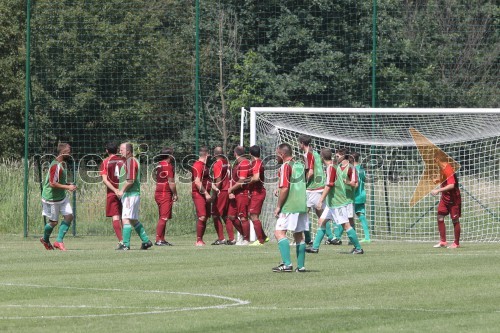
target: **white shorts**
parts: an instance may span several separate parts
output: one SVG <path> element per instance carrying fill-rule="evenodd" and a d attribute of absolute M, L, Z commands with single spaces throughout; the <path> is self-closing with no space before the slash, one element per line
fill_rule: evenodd
<path fill-rule="evenodd" d="M 354 203 L 349 203 L 347 206 L 347 214 L 348 218 L 354 218 Z"/>
<path fill-rule="evenodd" d="M 58 221 L 59 217 L 59 214 L 64 215 L 62 216 L 72 215 L 73 211 L 67 196 L 64 200 L 57 202 L 47 202 L 42 200 L 42 215 L 47 217 L 51 221 Z"/>
<path fill-rule="evenodd" d="M 306 191 L 307 197 L 307 206 L 308 208 L 312 207 L 315 208 L 317 203 L 318 203 L 321 198 L 322 194 L 322 191 Z M 327 206 L 326 205 L 325 202 L 323 202 L 322 210 L 323 209 Z"/>
<path fill-rule="evenodd" d="M 276 223 L 276 230 L 282 230 L 280 231 L 286 230 L 294 232 L 300 232 L 307 231 L 309 228 L 307 221 L 307 213 L 280 213 Z"/>
<path fill-rule="evenodd" d="M 122 219 L 138 220 L 139 218 L 140 200 L 140 196 L 130 196 L 122 198 Z"/>
<path fill-rule="evenodd" d="M 348 212 L 347 206 L 343 206 L 341 207 L 333 208 L 327 207 L 323 212 L 320 218 L 326 220 L 330 220 L 334 221 L 337 225 L 348 223 L 349 223 Z"/>

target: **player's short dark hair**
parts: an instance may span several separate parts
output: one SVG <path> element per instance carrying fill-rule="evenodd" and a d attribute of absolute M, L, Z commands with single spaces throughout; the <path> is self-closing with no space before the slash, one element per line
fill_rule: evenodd
<path fill-rule="evenodd" d="M 64 143 L 62 142 L 58 144 L 57 149 L 57 154 L 60 155 L 62 151 L 63 150 L 69 146 L 69 144 L 68 143 Z"/>
<path fill-rule="evenodd" d="M 330 148 L 323 148 L 320 153 L 320 155 L 323 159 L 327 161 L 331 161 L 332 159 L 332 152 Z"/>
<path fill-rule="evenodd" d="M 243 146 L 238 146 L 234 148 L 234 153 L 239 156 L 241 156 L 245 154 L 245 150 Z"/>
<path fill-rule="evenodd" d="M 106 145 L 106 150 L 111 154 L 116 154 L 118 151 L 118 143 L 115 141 L 108 141 Z"/>
<path fill-rule="evenodd" d="M 448 156 L 442 151 L 440 149 L 436 149 L 434 152 L 434 157 L 440 161 L 445 162 L 449 161 L 448 160 Z"/>
<path fill-rule="evenodd" d="M 249 152 L 251 156 L 259 158 L 261 153 L 261 150 L 259 146 L 255 145 L 254 145 L 249 148 Z"/>
<path fill-rule="evenodd" d="M 359 163 L 360 159 L 360 154 L 357 152 L 351 152 L 350 154 L 355 162 L 358 163 Z"/>
<path fill-rule="evenodd" d="M 209 149 L 205 146 L 201 146 L 199 149 L 199 155 L 204 157 L 205 156 L 209 155 Z"/>
<path fill-rule="evenodd" d="M 309 135 L 301 134 L 298 138 L 298 142 L 307 146 L 309 146 L 311 142 L 311 137 Z"/>
<path fill-rule="evenodd" d="M 349 152 L 347 148 L 343 147 L 342 148 L 338 148 L 336 151 L 337 154 L 342 155 L 347 157 L 349 154 Z"/>
<path fill-rule="evenodd" d="M 214 156 L 218 156 L 223 155 L 224 151 L 223 153 L 223 148 L 219 146 L 218 146 L 214 148 Z"/>
<path fill-rule="evenodd" d="M 173 157 L 173 153 L 174 151 L 172 147 L 164 147 L 160 152 L 159 158 L 162 160 Z"/>
<path fill-rule="evenodd" d="M 288 156 L 292 156 L 292 150 L 291 146 L 287 143 L 283 143 L 279 145 L 278 148 L 283 155 Z"/>

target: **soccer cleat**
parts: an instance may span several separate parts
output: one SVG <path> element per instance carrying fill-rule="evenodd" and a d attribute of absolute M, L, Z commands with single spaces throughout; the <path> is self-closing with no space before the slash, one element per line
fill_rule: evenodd
<path fill-rule="evenodd" d="M 195 245 L 197 247 L 201 247 L 206 245 L 204 241 L 200 240 L 196 242 Z"/>
<path fill-rule="evenodd" d="M 243 246 L 247 246 L 251 243 L 247 240 L 242 240 L 241 242 L 237 242 L 236 245 Z"/>
<path fill-rule="evenodd" d="M 278 266 L 273 268 L 272 271 L 275 272 L 293 272 L 293 266 L 291 265 L 286 265 L 282 263 L 283 264 L 278 265 Z"/>
<path fill-rule="evenodd" d="M 305 268 L 306 267 L 300 267 L 302 268 L 297 268 L 296 267 L 295 272 L 299 273 L 303 273 L 307 272 Z"/>
<path fill-rule="evenodd" d="M 359 249 L 353 248 L 351 252 L 351 254 L 364 254 L 364 253 L 363 249 Z"/>
<path fill-rule="evenodd" d="M 264 241 L 266 243 L 270 241 L 270 238 L 267 236 Z"/>
<path fill-rule="evenodd" d="M 226 243 L 226 245 L 235 245 L 236 243 L 236 241 L 234 240 L 228 240 Z"/>
<path fill-rule="evenodd" d="M 369 244 L 371 243 L 371 240 L 369 239 L 364 239 L 360 241 L 360 243 L 364 243 Z"/>
<path fill-rule="evenodd" d="M 58 242 L 56 241 L 53 245 L 53 247 L 58 249 L 62 251 L 67 251 L 65 247 L 63 242 Z"/>
<path fill-rule="evenodd" d="M 47 242 L 42 238 L 44 237 L 40 238 L 40 242 L 43 244 L 47 251 L 48 250 L 54 250 L 54 248 L 50 242 L 51 241 Z"/>
<path fill-rule="evenodd" d="M 164 240 L 159 240 L 161 241 L 156 241 L 155 244 L 157 246 L 173 246 L 173 244 L 169 242 Z"/>
<path fill-rule="evenodd" d="M 143 250 L 146 250 L 154 245 L 151 243 L 153 242 L 149 241 L 145 243 L 143 243 L 141 244 L 141 248 L 139 249 Z"/>
<path fill-rule="evenodd" d="M 312 240 L 308 242 L 305 242 L 306 245 L 311 246 L 313 245 L 313 241 Z"/>
<path fill-rule="evenodd" d="M 211 244 L 212 245 L 226 245 L 227 243 L 225 239 L 224 240 L 220 240 L 218 239 Z"/>
<path fill-rule="evenodd" d="M 131 248 L 122 243 L 119 243 L 118 247 L 114 250 L 123 251 L 131 250 L 129 249 Z"/>
<path fill-rule="evenodd" d="M 251 246 L 262 246 L 265 244 L 261 243 L 259 242 L 261 241 L 257 240 L 252 243 L 248 245 Z"/>
<path fill-rule="evenodd" d="M 319 249 L 316 249 L 312 247 L 309 247 L 304 250 L 308 253 L 312 253 L 317 254 L 319 251 Z"/>
<path fill-rule="evenodd" d="M 450 249 L 460 248 L 460 245 L 455 243 L 453 243 L 449 246 L 447 247 Z"/>
<path fill-rule="evenodd" d="M 325 244 L 332 245 L 342 245 L 342 240 L 339 240 L 335 238 L 333 238 L 333 239 L 325 241 Z"/>
<path fill-rule="evenodd" d="M 440 242 L 432 247 L 436 248 L 443 248 L 447 247 L 447 242 Z"/>

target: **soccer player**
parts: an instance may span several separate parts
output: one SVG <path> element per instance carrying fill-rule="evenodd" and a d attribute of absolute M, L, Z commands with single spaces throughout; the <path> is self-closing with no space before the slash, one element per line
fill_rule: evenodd
<path fill-rule="evenodd" d="M 57 149 L 57 157 L 51 162 L 48 173 L 43 183 L 42 196 L 42 214 L 50 220 L 44 227 L 44 234 L 40 241 L 47 250 L 54 250 L 54 247 L 62 251 L 66 251 L 63 239 L 70 226 L 73 219 L 73 213 L 72 208 L 66 195 L 66 191 L 72 192 L 76 190 L 77 186 L 67 181 L 67 172 L 66 161 L 70 158 L 71 148 L 68 143 L 59 143 Z M 64 220 L 61 223 L 56 241 L 52 246 L 49 239 L 54 228 L 58 223 L 59 214 L 63 215 Z"/>
<path fill-rule="evenodd" d="M 248 159 L 243 156 L 245 152 L 243 146 L 237 146 L 234 150 L 235 161 L 231 170 L 231 182 L 228 191 L 229 198 L 228 217 L 243 238 L 242 243 L 236 243 L 236 245 L 249 245 L 250 235 L 250 224 L 248 220 L 248 209 L 249 201 L 248 184 L 247 186 L 251 165 Z"/>
<path fill-rule="evenodd" d="M 155 200 L 158 206 L 159 212 L 159 218 L 157 224 L 155 246 L 172 246 L 173 244 L 165 240 L 165 231 L 168 220 L 172 218 L 172 213 L 173 203 L 178 200 L 175 179 L 175 167 L 173 164 L 174 160 L 172 148 L 163 148 L 160 153 L 160 161 L 155 169 L 156 181 Z"/>
<path fill-rule="evenodd" d="M 210 216 L 211 212 L 211 205 L 212 199 L 210 194 L 211 186 L 209 171 L 209 169 L 206 164 L 209 156 L 209 151 L 207 147 L 204 146 L 199 149 L 199 159 L 192 165 L 192 197 L 196 211 L 197 217 L 197 238 L 195 246 L 205 246 L 205 242 L 202 240 L 206 229 L 206 222 Z"/>
<path fill-rule="evenodd" d="M 324 187 L 324 183 L 325 177 L 321 161 L 321 158 L 317 152 L 313 150 L 310 145 L 311 141 L 311 137 L 307 135 L 300 135 L 298 138 L 299 149 L 304 153 L 305 168 L 306 176 L 306 188 L 308 212 L 307 217 L 309 229 L 304 232 L 305 236 L 305 241 L 307 245 L 312 245 L 311 234 L 311 222 L 309 219 L 309 213 L 311 208 L 315 209 L 316 217 L 320 217 L 325 207 L 316 207 L 321 197 Z M 329 232 L 328 239 L 333 239 L 333 235 L 330 228 L 328 228 Z"/>
<path fill-rule="evenodd" d="M 319 221 L 319 228 L 313 246 L 306 249 L 307 253 L 318 253 L 320 244 L 325 232 L 324 227 L 326 220 L 333 220 L 339 226 L 341 226 L 345 229 L 349 239 L 355 247 L 351 251 L 352 254 L 365 254 L 358 240 L 356 232 L 349 222 L 348 213 L 348 206 L 350 202 L 348 195 L 347 187 L 351 187 L 352 179 L 349 178 L 347 172 L 343 171 L 340 164 L 335 169 L 331 161 L 332 157 L 330 149 L 322 149 L 321 155 L 324 162 L 327 167 L 327 184 L 322 196 L 320 203 L 326 198 L 326 203 L 327 209 L 325 209 Z"/>
<path fill-rule="evenodd" d="M 366 213 L 365 207 L 366 199 L 366 192 L 364 186 L 366 175 L 365 171 L 363 167 L 360 163 L 360 154 L 356 152 L 352 152 L 351 155 L 353 159 L 353 164 L 356 170 L 357 178 L 358 179 L 357 186 L 355 190 L 355 194 L 354 205 L 355 213 L 359 219 L 361 223 L 364 233 L 364 238 L 359 242 L 363 243 L 365 242 L 367 243 L 371 243 L 370 236 L 370 232 L 367 220 L 365 215 Z"/>
<path fill-rule="evenodd" d="M 117 196 L 119 183 L 119 176 L 120 170 L 124 162 L 124 158 L 118 155 L 117 156 L 118 148 L 118 144 L 115 142 L 108 142 L 106 146 L 106 152 L 109 156 L 104 159 L 101 165 L 100 172 L 103 182 L 106 186 L 107 190 L 106 203 L 106 217 L 112 217 L 112 225 L 118 241 L 118 246 L 123 243 L 121 215 L 122 213 L 122 206 L 120 198 Z"/>
<path fill-rule="evenodd" d="M 140 174 L 139 163 L 133 156 L 133 145 L 130 143 L 122 143 L 120 146 L 120 155 L 126 159 L 120 171 L 120 177 L 119 190 L 117 194 L 121 199 L 122 203 L 122 220 L 123 226 L 122 230 L 123 244 L 120 244 L 117 250 L 130 250 L 130 243 L 132 228 L 133 227 L 141 239 L 142 243 L 140 248 L 145 251 L 153 245 L 149 239 L 144 227 L 139 221 L 140 199 Z"/>
<path fill-rule="evenodd" d="M 260 216 L 263 204 L 266 197 L 266 190 L 264 186 L 264 166 L 260 157 L 261 150 L 259 146 L 255 145 L 249 148 L 249 152 L 251 157 L 251 177 L 248 186 L 249 188 L 250 202 L 248 211 L 250 215 L 250 220 L 252 221 L 257 238 L 255 242 L 250 245 L 257 246 L 264 244 L 269 239 L 266 235 L 262 227 L 262 224 L 260 220 Z"/>
<path fill-rule="evenodd" d="M 296 272 L 305 272 L 305 251 L 306 247 L 304 237 L 304 231 L 308 229 L 307 218 L 307 203 L 305 177 L 304 167 L 302 163 L 292 161 L 292 149 L 289 144 L 284 143 L 279 145 L 276 152 L 278 164 L 282 164 L 279 170 L 278 199 L 274 214 L 277 219 L 275 231 L 275 236 L 278 242 L 278 246 L 281 256 L 281 262 L 278 266 L 273 268 L 273 272 L 292 272 L 293 270 L 290 253 L 290 243 L 286 235 L 288 230 L 292 231 L 296 246 L 297 264 Z"/>
<path fill-rule="evenodd" d="M 223 154 L 223 150 L 221 146 L 214 148 L 214 156 L 216 160 L 212 167 L 214 184 L 213 182 L 212 186 L 215 192 L 214 200 L 212 204 L 212 215 L 214 226 L 219 238 L 210 245 L 234 245 L 236 242 L 234 238 L 234 229 L 232 221 L 227 218 L 228 205 L 229 205 L 228 191 L 230 183 L 230 171 L 228 159 Z M 222 221 L 225 221 L 226 229 L 228 236 L 228 240 L 225 239 L 224 234 L 224 229 Z"/>
<path fill-rule="evenodd" d="M 454 241 L 448 248 L 460 248 L 460 238 L 461 228 L 459 220 L 461 216 L 461 194 L 459 188 L 458 178 L 452 166 L 448 161 L 447 155 L 438 149 L 435 153 L 434 158 L 436 163 L 440 169 L 440 177 L 433 180 L 435 184 L 440 184 L 440 188 L 432 190 L 431 194 L 436 196 L 441 192 L 441 197 L 439 202 L 437 215 L 438 229 L 440 236 L 440 242 L 433 246 L 436 248 L 447 247 L 446 234 L 446 227 L 444 221 L 444 217 L 449 214 L 453 224 L 454 230 Z"/>

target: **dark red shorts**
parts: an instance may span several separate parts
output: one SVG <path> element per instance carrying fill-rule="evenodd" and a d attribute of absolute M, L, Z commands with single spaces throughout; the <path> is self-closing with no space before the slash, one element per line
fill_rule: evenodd
<path fill-rule="evenodd" d="M 454 220 L 460 217 L 461 217 L 461 199 L 456 202 L 450 203 L 446 203 L 441 200 L 439 203 L 438 208 L 438 215 L 440 215 L 445 216 L 449 214 L 451 219 Z"/>
<path fill-rule="evenodd" d="M 109 193 L 107 194 L 106 205 L 106 217 L 121 216 L 122 212 L 122 204 L 120 199 L 113 193 Z"/>
<path fill-rule="evenodd" d="M 192 193 L 192 196 L 196 212 L 198 218 L 204 216 L 208 219 L 211 215 L 211 203 L 207 202 L 204 196 L 201 195 L 197 193 Z"/>
<path fill-rule="evenodd" d="M 173 205 L 172 196 L 163 194 L 163 195 L 159 196 L 155 196 L 155 200 L 158 206 L 159 212 L 159 218 L 164 219 L 171 219 L 172 217 L 172 211 Z"/>
<path fill-rule="evenodd" d="M 249 199 L 248 195 L 244 194 L 242 195 L 237 195 L 234 199 L 230 199 L 229 202 L 228 212 L 227 214 L 228 216 L 237 217 L 245 217 L 245 219 L 248 215 L 248 211 Z"/>
<path fill-rule="evenodd" d="M 249 214 L 255 214 L 260 215 L 262 210 L 263 204 L 265 200 L 266 196 L 266 193 L 265 188 L 264 190 L 257 192 L 251 192 L 250 197 L 250 201 L 248 210 Z"/>
<path fill-rule="evenodd" d="M 226 191 L 220 191 L 212 204 L 212 216 L 216 216 L 220 217 L 227 216 L 227 214 L 229 202 L 228 192 Z"/>

